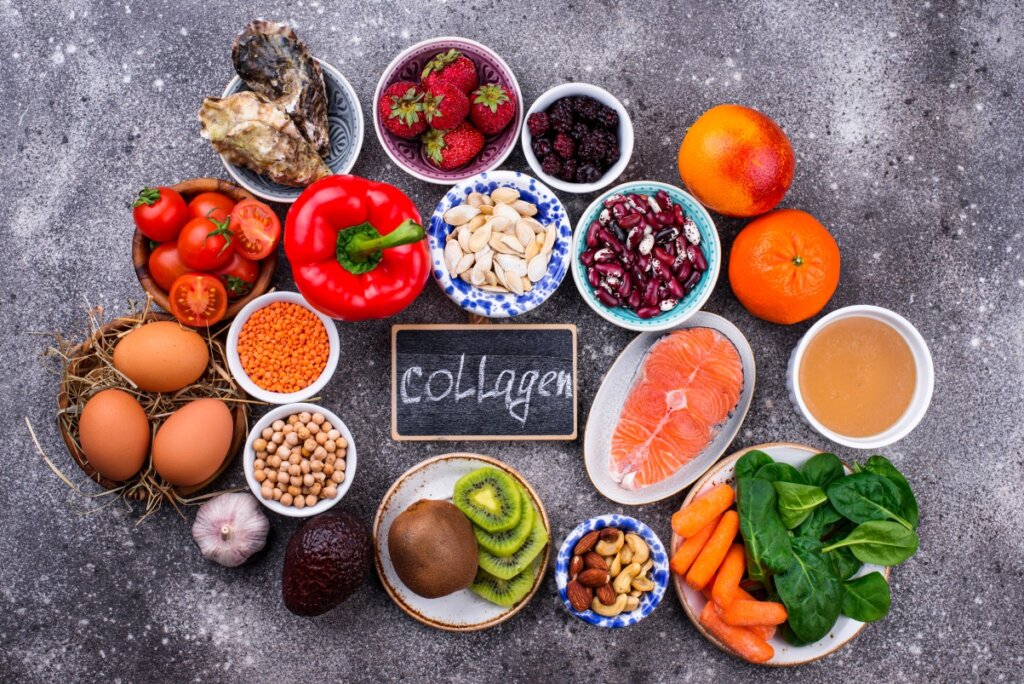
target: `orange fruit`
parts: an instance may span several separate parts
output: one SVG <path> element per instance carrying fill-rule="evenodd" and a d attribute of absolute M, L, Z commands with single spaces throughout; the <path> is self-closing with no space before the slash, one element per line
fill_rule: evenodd
<path fill-rule="evenodd" d="M 835 292 L 840 277 L 840 253 L 835 240 L 825 227 L 807 212 L 791 209 L 781 209 L 762 216 L 749 223 L 734 240 L 729 261 L 729 280 L 734 293 L 745 308 L 756 317 L 778 324 L 792 324 L 808 319 L 821 311 Z"/>
<path fill-rule="evenodd" d="M 756 216 L 774 208 L 786 194 L 794 175 L 795 157 L 788 138 L 775 121 L 754 109 L 732 104 L 724 104 L 712 108 L 699 117 L 686 133 L 678 152 L 678 163 L 681 179 L 693 195 L 708 208 L 727 216 L 746 217 Z"/>

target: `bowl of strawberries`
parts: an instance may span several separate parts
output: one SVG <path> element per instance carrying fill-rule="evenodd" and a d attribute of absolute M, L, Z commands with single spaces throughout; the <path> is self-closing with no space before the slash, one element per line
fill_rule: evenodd
<path fill-rule="evenodd" d="M 516 146 L 523 120 L 522 95 L 516 77 L 502 58 L 482 44 L 461 37 L 441 37 L 420 42 L 402 51 L 386 68 L 377 85 L 374 98 L 374 126 L 378 140 L 393 162 L 412 176 L 431 183 L 451 185 L 500 166 Z"/>

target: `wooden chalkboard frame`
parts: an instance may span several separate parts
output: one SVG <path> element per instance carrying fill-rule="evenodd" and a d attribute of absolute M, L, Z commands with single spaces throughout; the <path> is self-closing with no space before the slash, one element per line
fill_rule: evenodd
<path fill-rule="evenodd" d="M 391 438 L 396 441 L 575 441 L 578 437 L 579 400 L 578 395 L 579 384 L 578 375 L 578 343 L 577 328 L 575 324 L 507 324 L 488 326 L 477 324 L 398 324 L 391 327 Z M 492 326 L 495 332 L 513 330 L 565 330 L 570 332 L 572 339 L 573 406 L 572 423 L 572 434 L 566 435 L 404 435 L 398 433 L 397 416 L 398 379 L 397 374 L 397 334 L 405 330 L 441 330 L 445 331 L 466 330 L 479 331 L 487 329 Z"/>

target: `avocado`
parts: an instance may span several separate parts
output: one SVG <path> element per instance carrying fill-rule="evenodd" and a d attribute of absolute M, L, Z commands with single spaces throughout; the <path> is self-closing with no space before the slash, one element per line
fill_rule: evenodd
<path fill-rule="evenodd" d="M 388 532 L 388 550 L 394 569 L 404 584 L 416 594 L 425 598 L 438 598 L 469 587 L 476 575 L 478 562 L 477 542 L 469 519 L 454 505 L 446 501 L 421 499 L 411 505 L 396 517 Z"/>
<path fill-rule="evenodd" d="M 366 524 L 347 511 L 333 509 L 308 520 L 293 533 L 286 548 L 282 576 L 282 593 L 285 606 L 293 613 L 304 616 L 320 615 L 334 608 L 355 592 L 368 576 L 370 565 L 370 538 Z"/>

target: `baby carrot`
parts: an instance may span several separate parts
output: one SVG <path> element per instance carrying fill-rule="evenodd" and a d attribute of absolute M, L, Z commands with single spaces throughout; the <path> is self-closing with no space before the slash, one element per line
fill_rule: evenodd
<path fill-rule="evenodd" d="M 738 513 L 734 510 L 729 510 L 724 513 L 710 538 L 704 548 L 691 566 L 686 579 L 688 585 L 698 591 L 704 588 L 718 569 L 727 554 L 738 531 L 739 523 Z"/>
<path fill-rule="evenodd" d="M 776 629 L 775 625 L 751 625 L 746 627 L 766 641 L 769 641 L 775 635 Z M 756 601 L 757 599 L 746 591 L 741 587 L 738 588 L 733 601 L 742 600 Z M 721 614 L 721 608 L 719 608 L 719 614 Z"/>
<path fill-rule="evenodd" d="M 731 486 L 727 484 L 720 484 L 675 513 L 672 517 L 672 526 L 674 530 L 680 537 L 687 538 L 695 534 L 712 520 L 723 513 L 733 504 L 735 495 Z"/>
<path fill-rule="evenodd" d="M 729 549 L 717 573 L 713 587 L 712 596 L 715 603 L 724 608 L 730 605 L 733 601 L 739 588 L 739 584 L 745 571 L 745 551 L 742 544 L 733 544 Z"/>
<path fill-rule="evenodd" d="M 707 602 L 700 616 L 700 622 L 709 632 L 725 644 L 729 649 L 748 662 L 761 663 L 770 660 L 774 655 L 774 649 L 766 641 L 749 629 L 731 626 L 722 621 L 713 602 Z"/>
<path fill-rule="evenodd" d="M 723 607 L 719 613 L 722 621 L 729 625 L 739 627 L 748 627 L 754 625 L 779 625 L 787 620 L 787 612 L 784 606 L 780 603 L 765 601 L 752 601 L 741 599 L 736 599 L 727 606 Z"/>
<path fill-rule="evenodd" d="M 683 543 L 677 550 L 672 559 L 670 564 L 671 570 L 678 575 L 683 576 L 703 549 L 718 523 L 720 516 L 712 520 L 694 535 L 686 538 Z"/>

